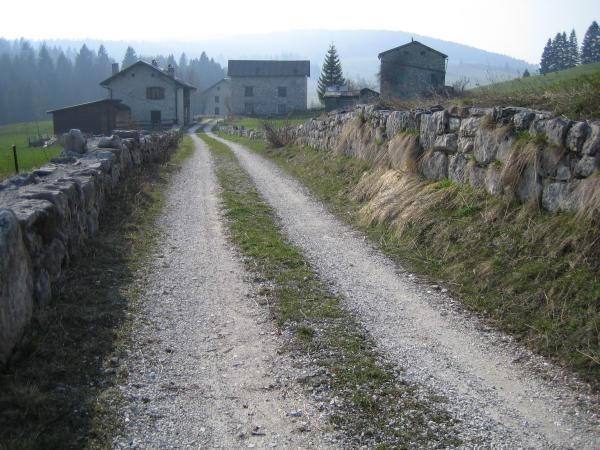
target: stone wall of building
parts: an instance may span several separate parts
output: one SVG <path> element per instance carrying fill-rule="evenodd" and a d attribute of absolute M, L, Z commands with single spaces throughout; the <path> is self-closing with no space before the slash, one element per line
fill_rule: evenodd
<path fill-rule="evenodd" d="M 28 324 L 36 307 L 47 305 L 51 298 L 53 285 L 58 279 L 71 258 L 89 238 L 98 232 L 98 218 L 104 206 L 106 198 L 130 169 L 166 157 L 171 149 L 175 148 L 180 137 L 179 131 L 143 136 L 134 131 L 116 132 L 111 138 L 96 138 L 86 142 L 78 131 L 72 130 L 64 139 L 67 151 L 49 164 L 30 173 L 23 173 L 0 184 L 0 363 L 6 360 Z"/>
<path fill-rule="evenodd" d="M 258 76 L 256 77 L 231 77 L 231 104 L 233 114 L 244 115 L 281 115 L 296 111 L 303 111 L 307 109 L 307 76 L 282 76 L 276 77 Z M 252 87 L 252 96 L 246 96 L 246 87 Z M 279 95 L 279 88 L 285 88 L 286 92 L 284 97 Z M 247 105 L 252 105 L 253 113 L 247 109 Z"/>
<path fill-rule="evenodd" d="M 546 112 L 513 107 L 479 108 L 457 107 L 446 109 L 399 111 L 375 110 L 373 106 L 361 106 L 350 112 L 329 114 L 325 117 L 312 120 L 292 130 L 297 143 L 326 151 L 336 152 L 373 161 L 387 161 L 395 169 L 394 162 L 403 160 L 401 153 L 405 151 L 400 138 L 408 134 L 416 137 L 419 147 L 415 163 L 419 173 L 426 179 L 439 180 L 446 179 L 484 189 L 492 195 L 512 194 L 522 201 L 537 204 L 549 211 L 576 210 L 590 207 L 589 201 L 600 188 L 600 122 L 577 122 Z M 256 138 L 264 138 L 264 132 L 228 128 L 224 131 Z"/>

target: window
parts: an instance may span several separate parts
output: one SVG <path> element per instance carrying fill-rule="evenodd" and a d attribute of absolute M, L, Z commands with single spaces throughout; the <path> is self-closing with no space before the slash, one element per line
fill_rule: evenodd
<path fill-rule="evenodd" d="M 286 114 L 287 110 L 286 104 L 278 104 L 278 114 Z"/>
<path fill-rule="evenodd" d="M 162 120 L 161 119 L 161 111 L 151 111 L 151 121 L 153 125 L 160 125 Z"/>
<path fill-rule="evenodd" d="M 278 97 L 287 97 L 287 87 L 278 87 Z"/>
<path fill-rule="evenodd" d="M 219 107 L 215 107 L 214 112 L 214 113 L 216 116 L 220 115 L 220 109 Z"/>
<path fill-rule="evenodd" d="M 214 103 L 217 104 L 218 104 L 220 99 L 219 96 L 215 96 L 214 99 Z"/>
<path fill-rule="evenodd" d="M 216 89 L 218 91 L 220 91 L 220 86 L 217 86 Z"/>
<path fill-rule="evenodd" d="M 245 103 L 245 114 L 249 115 L 253 115 L 254 113 L 254 103 Z"/>
<path fill-rule="evenodd" d="M 164 88 L 162 87 L 149 87 L 146 89 L 146 93 L 147 99 L 154 100 L 159 100 L 164 99 Z"/>
<path fill-rule="evenodd" d="M 253 86 L 245 86 L 245 97 L 253 97 Z"/>

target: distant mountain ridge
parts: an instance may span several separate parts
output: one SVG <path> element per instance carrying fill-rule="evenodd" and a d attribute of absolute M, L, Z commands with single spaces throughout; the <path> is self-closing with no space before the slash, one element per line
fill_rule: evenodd
<path fill-rule="evenodd" d="M 128 45 L 133 46 L 139 55 L 165 54 L 173 53 L 177 58 L 182 51 L 189 57 L 199 56 L 203 50 L 217 61 L 225 66 L 228 59 L 310 59 L 312 68 L 311 78 L 315 80 L 319 74 L 321 65 L 329 44 L 334 42 L 338 50 L 346 77 L 369 82 L 376 85 L 379 63 L 377 55 L 381 52 L 408 42 L 412 39 L 417 40 L 448 55 L 447 83 L 450 84 L 460 78 L 468 78 L 471 86 L 482 85 L 514 78 L 520 76 L 527 68 L 530 72 L 537 70 L 537 66 L 509 56 L 491 52 L 465 45 L 401 31 L 361 30 L 357 31 L 311 30 L 294 31 L 244 35 L 195 41 L 163 41 L 159 42 L 145 41 L 104 41 L 92 39 L 80 40 L 59 40 L 46 42 L 67 47 L 80 47 L 83 43 L 96 48 L 102 43 L 113 58 L 120 60 Z"/>

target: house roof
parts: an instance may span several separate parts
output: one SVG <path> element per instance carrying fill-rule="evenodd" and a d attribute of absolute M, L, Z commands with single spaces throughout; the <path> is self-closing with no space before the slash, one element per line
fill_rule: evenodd
<path fill-rule="evenodd" d="M 196 90 L 195 87 L 177 78 L 173 78 L 165 72 L 159 68 L 145 61 L 140 60 L 135 63 L 122 70 L 101 82 L 100 83 L 101 86 L 107 86 L 115 79 L 121 75 L 126 73 L 136 67 L 142 66 L 147 67 L 153 70 L 158 74 L 167 79 L 172 80 L 178 85 L 184 88 L 192 90 Z"/>
<path fill-rule="evenodd" d="M 361 88 L 363 89 L 350 90 L 326 91 L 323 96 L 325 98 L 344 98 L 359 97 L 362 95 L 368 95 L 379 96 L 379 93 L 371 89 L 367 88 Z"/>
<path fill-rule="evenodd" d="M 228 76 L 233 77 L 279 76 L 310 76 L 310 61 L 306 60 L 285 61 L 269 60 L 228 60 Z"/>
<path fill-rule="evenodd" d="M 207 92 L 221 83 L 225 82 L 229 82 L 231 80 L 228 78 L 223 78 L 212 85 L 203 91 L 202 94 L 206 93 Z"/>
<path fill-rule="evenodd" d="M 48 113 L 52 113 L 67 110 L 80 108 L 93 105 L 97 105 L 105 103 L 106 104 L 110 104 L 114 105 L 117 109 L 126 110 L 130 110 L 130 107 L 122 103 L 122 100 L 118 99 L 103 99 L 99 100 L 73 105 L 46 111 Z"/>
<path fill-rule="evenodd" d="M 445 58 L 449 57 L 447 55 L 436 50 L 426 45 L 425 45 L 418 41 L 412 41 L 408 43 L 391 49 L 390 49 L 379 54 L 378 57 L 380 59 L 385 55 L 392 52 L 415 45 L 423 47 Z"/>

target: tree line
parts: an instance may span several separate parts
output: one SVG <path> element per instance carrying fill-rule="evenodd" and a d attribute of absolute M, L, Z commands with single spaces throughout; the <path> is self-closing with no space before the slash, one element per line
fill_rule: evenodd
<path fill-rule="evenodd" d="M 569 36 L 564 32 L 556 34 L 554 38 L 549 38 L 543 51 L 540 64 L 540 73 L 544 74 L 575 67 L 580 64 L 587 64 L 600 62 L 600 28 L 595 20 L 587 30 L 581 48 L 579 48 L 578 41 L 575 30 L 572 30 Z"/>
<path fill-rule="evenodd" d="M 114 61 L 102 44 L 96 51 L 84 45 L 77 51 L 48 45 L 42 43 L 35 47 L 31 42 L 23 39 L 10 41 L 0 38 L 0 116 L 0 124 L 23 122 L 48 118 L 48 110 L 106 98 L 108 92 L 98 84 L 111 75 Z M 176 76 L 197 88 L 191 99 L 194 111 L 199 111 L 202 106 L 201 94 L 203 90 L 224 77 L 225 72 L 221 66 L 203 52 L 199 58 L 188 59 L 184 52 L 177 61 L 173 54 L 167 56 L 159 55 L 138 56 L 134 49 L 129 46 L 121 63 L 121 69 L 140 59 L 148 61 L 157 60 L 161 67 L 167 67 L 170 63 L 176 70 Z"/>

